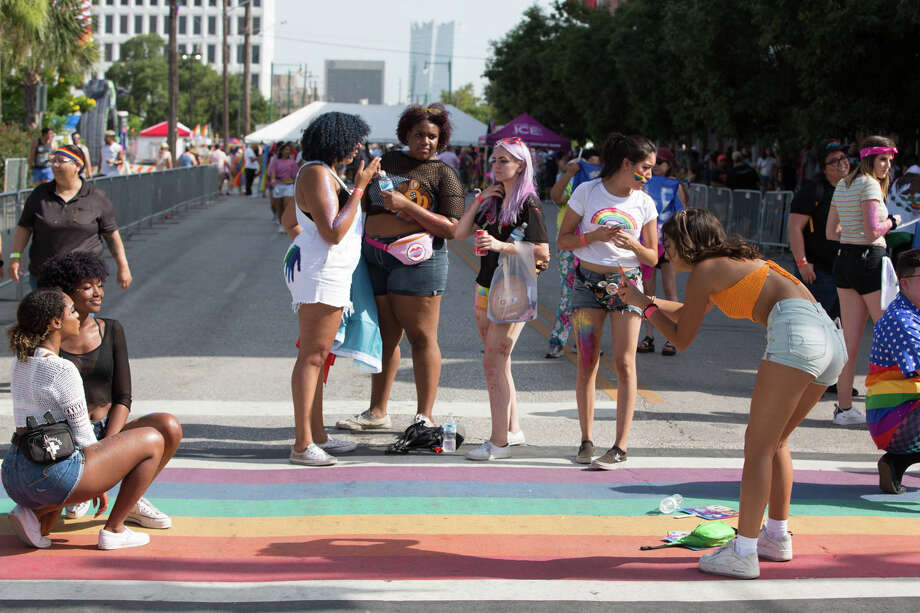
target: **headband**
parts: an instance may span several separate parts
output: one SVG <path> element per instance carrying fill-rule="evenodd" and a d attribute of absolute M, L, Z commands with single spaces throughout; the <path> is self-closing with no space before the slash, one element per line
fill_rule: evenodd
<path fill-rule="evenodd" d="M 865 158 L 869 156 L 885 154 L 890 153 L 893 155 L 898 153 L 898 149 L 894 147 L 868 147 L 860 150 L 860 159 Z"/>
<path fill-rule="evenodd" d="M 79 156 L 67 149 L 58 149 L 53 151 L 52 155 L 55 156 L 59 155 L 69 159 L 72 161 L 80 168 L 84 167 L 84 162 L 81 156 Z"/>

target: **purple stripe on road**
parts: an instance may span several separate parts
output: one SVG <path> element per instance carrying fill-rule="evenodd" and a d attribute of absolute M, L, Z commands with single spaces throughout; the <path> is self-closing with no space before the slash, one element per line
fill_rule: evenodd
<path fill-rule="evenodd" d="M 618 469 L 614 471 L 594 471 L 576 467 L 551 468 L 426 466 L 422 467 L 388 466 L 349 466 L 323 469 L 250 469 L 166 468 L 159 477 L 160 481 L 187 483 L 277 484 L 360 481 L 422 481 L 587 483 L 728 482 L 740 480 L 740 469 L 686 469 L 670 468 Z M 873 471 L 858 472 L 803 470 L 795 470 L 796 483 L 811 483 L 852 486 L 878 484 L 878 475 Z M 910 487 L 920 486 L 920 477 L 905 475 L 903 484 Z"/>

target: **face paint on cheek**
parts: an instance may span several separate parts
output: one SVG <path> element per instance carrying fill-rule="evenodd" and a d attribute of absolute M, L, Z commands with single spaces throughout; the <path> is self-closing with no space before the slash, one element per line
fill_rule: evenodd
<path fill-rule="evenodd" d="M 634 171 L 633 175 L 635 179 L 636 180 L 644 184 L 648 182 L 648 179 L 643 175 L 639 173 Z"/>
<path fill-rule="evenodd" d="M 593 362 L 596 349 L 596 344 L 594 330 L 594 325 L 588 316 L 580 312 L 577 312 L 574 319 L 574 323 L 577 337 L 578 355 L 582 365 L 589 368 Z"/>

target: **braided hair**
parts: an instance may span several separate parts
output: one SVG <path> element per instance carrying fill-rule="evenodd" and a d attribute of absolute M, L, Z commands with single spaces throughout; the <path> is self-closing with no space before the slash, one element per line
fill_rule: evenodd
<path fill-rule="evenodd" d="M 67 304 L 63 292 L 57 288 L 45 288 L 33 291 L 24 297 L 17 309 L 17 321 L 7 328 L 6 332 L 10 342 L 10 348 L 19 360 L 23 361 L 32 356 L 35 350 L 50 334 L 52 320 L 56 318 L 62 318 Z"/>

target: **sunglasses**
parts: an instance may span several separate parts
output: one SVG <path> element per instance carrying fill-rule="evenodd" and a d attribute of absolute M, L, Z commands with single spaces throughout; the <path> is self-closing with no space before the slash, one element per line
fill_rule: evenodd
<path fill-rule="evenodd" d="M 442 110 L 438 108 L 434 107 L 425 107 L 425 112 L 429 114 L 436 115 L 442 113 Z"/>
<path fill-rule="evenodd" d="M 511 137 L 507 138 L 503 138 L 497 142 L 511 145 L 521 144 L 522 142 L 521 138 L 517 137 Z"/>

